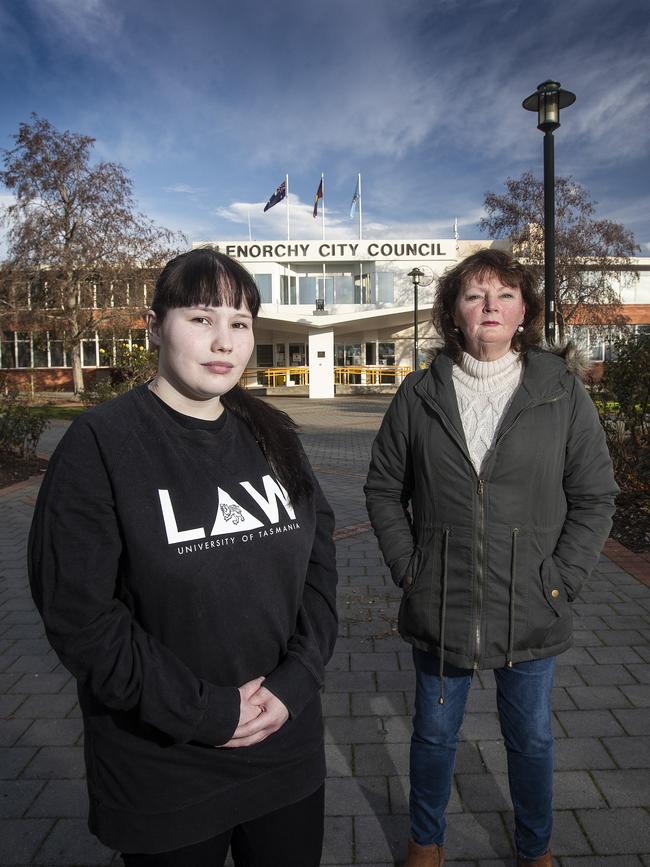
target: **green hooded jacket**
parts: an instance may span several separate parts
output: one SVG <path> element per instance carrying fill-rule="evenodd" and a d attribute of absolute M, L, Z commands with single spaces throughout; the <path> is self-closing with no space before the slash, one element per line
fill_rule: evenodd
<path fill-rule="evenodd" d="M 429 369 L 409 375 L 392 401 L 375 440 L 365 491 L 371 522 L 394 581 L 404 589 L 399 615 L 399 631 L 405 640 L 440 659 L 462 668 L 488 669 L 560 654 L 572 644 L 571 603 L 595 566 L 610 529 L 617 489 L 603 431 L 591 398 L 562 356 L 534 347 L 525 354 L 523 378 L 501 420 L 493 442 L 477 475 L 467 448 L 452 381 L 453 360 L 445 353 L 438 354 Z"/>

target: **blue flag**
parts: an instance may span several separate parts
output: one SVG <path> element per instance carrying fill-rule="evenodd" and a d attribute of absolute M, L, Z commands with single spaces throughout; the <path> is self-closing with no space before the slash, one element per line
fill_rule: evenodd
<path fill-rule="evenodd" d="M 281 201 L 286 197 L 286 180 L 283 180 L 277 188 L 266 204 L 263 210 L 265 212 Z"/>
<path fill-rule="evenodd" d="M 359 180 L 357 178 L 357 182 L 353 196 L 350 208 L 350 218 L 351 220 L 354 216 L 356 209 L 360 196 L 359 184 Z"/>

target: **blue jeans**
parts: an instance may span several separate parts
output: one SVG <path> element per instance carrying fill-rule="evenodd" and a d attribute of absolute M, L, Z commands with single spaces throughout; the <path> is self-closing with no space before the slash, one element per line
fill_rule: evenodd
<path fill-rule="evenodd" d="M 515 819 L 515 845 L 520 856 L 533 860 L 548 851 L 552 828 L 553 743 L 550 701 L 555 657 L 521 663 L 494 671 L 497 689 L 497 706 L 507 754 L 509 784 Z M 415 648 L 413 654 L 416 671 L 416 697 L 410 755 L 410 806 L 412 839 L 420 845 L 443 844 L 446 825 L 445 814 L 450 795 L 457 745 L 473 671 L 444 664 L 444 704 L 440 704 L 440 683 L 437 658 Z"/>

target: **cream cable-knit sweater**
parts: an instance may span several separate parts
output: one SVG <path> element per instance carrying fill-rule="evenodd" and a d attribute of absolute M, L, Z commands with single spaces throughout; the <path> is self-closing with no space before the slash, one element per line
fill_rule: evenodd
<path fill-rule="evenodd" d="M 484 456 L 492 444 L 499 423 L 521 379 L 523 370 L 520 354 L 511 351 L 495 361 L 480 361 L 464 352 L 460 364 L 453 364 L 453 382 L 468 449 L 475 468 L 479 474 Z"/>

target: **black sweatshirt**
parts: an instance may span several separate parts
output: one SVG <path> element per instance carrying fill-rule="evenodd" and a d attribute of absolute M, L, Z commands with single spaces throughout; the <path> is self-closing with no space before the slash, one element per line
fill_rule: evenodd
<path fill-rule="evenodd" d="M 64 665 L 77 677 L 84 722 L 91 830 L 108 846 L 127 852 L 159 852 L 188 845 L 312 794 L 324 778 L 323 737 L 319 691 L 336 636 L 334 517 L 315 479 L 313 496 L 292 506 L 247 425 L 228 411 L 216 423 L 198 424 L 169 411 L 144 386 L 81 415 L 71 426 L 51 460 L 37 502 L 29 543 L 29 568 L 32 591 L 51 642 Z M 289 708 L 290 720 L 261 744 L 239 749 L 214 749 L 229 739 L 239 721 L 239 685 L 263 674 L 266 686 Z"/>

